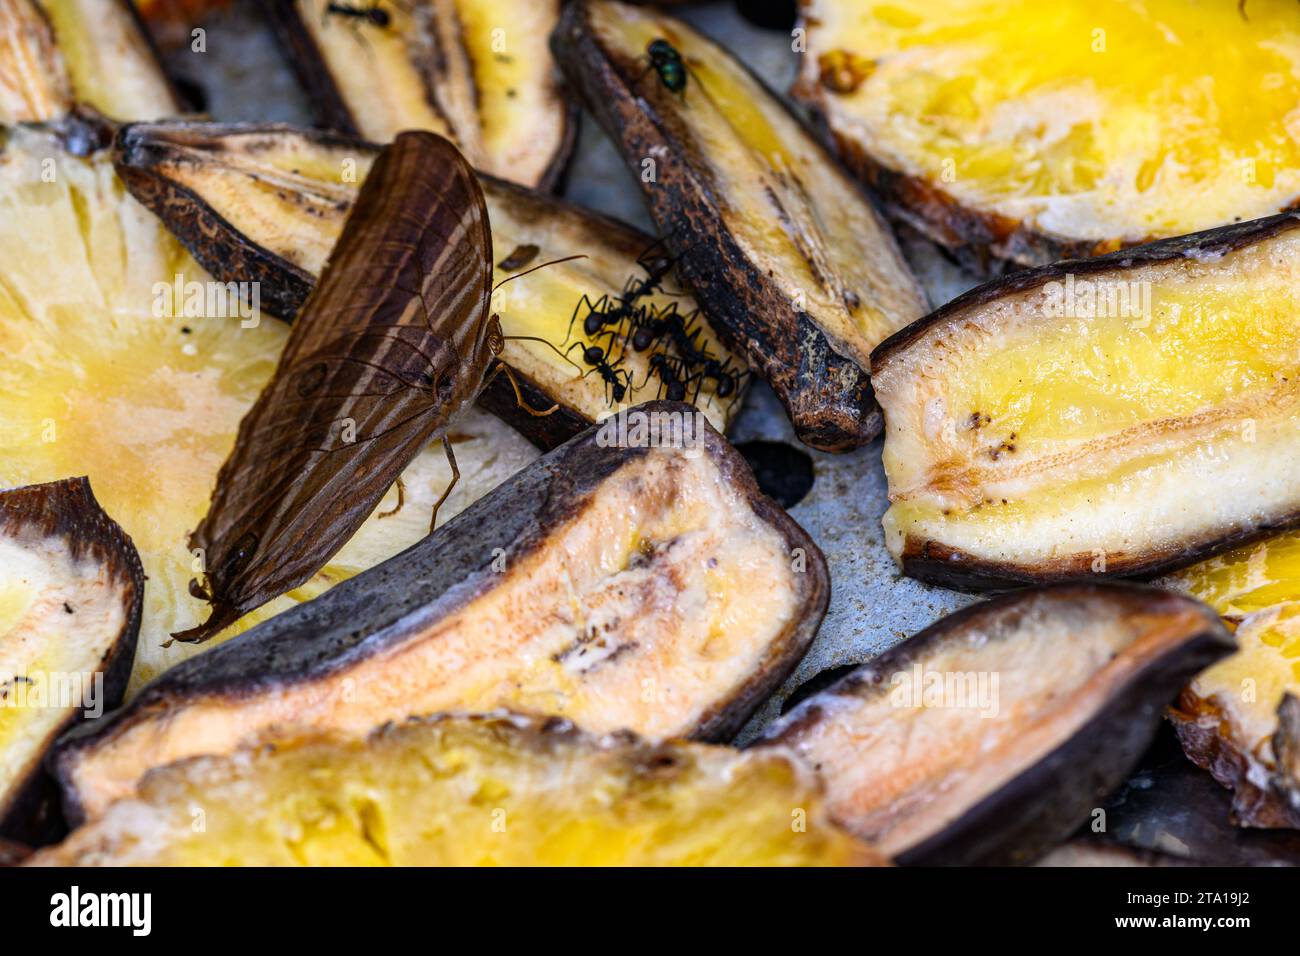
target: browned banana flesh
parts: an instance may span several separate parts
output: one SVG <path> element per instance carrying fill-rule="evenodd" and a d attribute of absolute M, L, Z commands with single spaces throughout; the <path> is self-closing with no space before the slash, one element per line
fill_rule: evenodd
<path fill-rule="evenodd" d="M 80 103 L 114 120 L 156 119 L 179 111 L 179 104 L 130 3 L 120 0 L 0 0 L 0 126 L 23 122 L 54 122 L 62 119 Z"/>
<path fill-rule="evenodd" d="M 884 461 L 891 504 L 884 518 L 888 547 L 910 576 L 961 587 L 1098 575 L 1140 576 L 1175 569 L 1260 535 L 1291 526 L 1300 515 L 1300 280 L 1300 215 L 1284 214 L 1106 255 L 1024 271 L 973 290 L 883 343 L 873 355 L 873 382 L 887 422 Z"/>
<path fill-rule="evenodd" d="M 334 130 L 378 143 L 388 142 L 404 129 L 427 129 L 453 140 L 476 168 L 531 187 L 548 190 L 558 182 L 574 143 L 577 117 L 560 84 L 545 42 L 559 15 L 560 0 L 359 0 L 350 3 L 327 0 L 271 0 L 263 5 L 323 123 Z"/>
<path fill-rule="evenodd" d="M 1198 602 L 1157 589 L 1121 584 L 1058 585 L 996 598 L 947 616 L 799 705 L 766 733 L 765 741 L 792 749 L 814 768 L 826 784 L 832 816 L 900 862 L 932 864 L 1005 864 L 1029 862 L 1074 832 L 1133 769 L 1150 744 L 1167 706 L 1190 677 L 1233 650 L 1233 640 L 1211 610 Z"/>
<path fill-rule="evenodd" d="M 197 754 L 230 752 L 242 741 L 278 724 L 357 733 L 412 714 L 502 708 L 567 717 L 595 733 L 627 728 L 653 739 L 683 736 L 722 740 L 733 734 L 803 655 L 823 616 L 830 591 L 823 557 L 806 533 L 759 491 L 744 459 L 687 404 L 649 403 L 613 417 L 532 464 L 412 549 L 170 670 L 92 732 L 68 739 L 56 759 L 69 813 L 95 816 L 151 768 Z"/>
<path fill-rule="evenodd" d="M 42 826 L 54 805 L 52 781 L 42 768 L 43 757 L 60 733 L 78 720 L 98 716 L 119 704 L 130 670 L 141 617 L 144 577 L 138 554 L 125 532 L 100 509 L 85 478 L 72 479 L 0 491 L 0 834 L 24 840 L 49 839 Z"/>

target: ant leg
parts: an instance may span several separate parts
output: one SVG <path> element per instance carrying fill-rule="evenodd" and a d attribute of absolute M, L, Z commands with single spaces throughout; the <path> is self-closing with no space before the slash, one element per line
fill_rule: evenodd
<path fill-rule="evenodd" d="M 390 510 L 378 513 L 377 517 L 381 519 L 392 516 L 400 512 L 404 505 L 405 492 L 403 479 L 399 476 L 396 480 L 396 486 L 398 498 L 396 505 Z"/>
<path fill-rule="evenodd" d="M 695 390 L 690 400 L 690 404 L 698 405 L 699 401 L 699 397 L 704 383 L 707 377 L 704 372 L 699 372 L 695 378 Z"/>
<path fill-rule="evenodd" d="M 560 344 L 566 343 L 572 338 L 573 326 L 580 312 L 585 306 L 589 316 L 593 314 L 604 314 L 608 309 L 608 294 L 603 295 L 593 303 L 585 293 L 579 301 L 571 317 L 565 339 Z"/>
<path fill-rule="evenodd" d="M 602 350 L 603 354 L 602 363 L 611 369 L 623 361 L 622 357 L 615 359 L 615 350 L 618 344 L 619 336 L 618 328 L 604 330 L 590 339 L 591 344 L 599 346 L 603 339 L 604 343 Z"/>
<path fill-rule="evenodd" d="M 633 381 L 633 391 L 638 391 L 645 388 L 652 377 L 656 377 L 655 370 L 651 367 L 647 366 L 644 379 L 638 387 Z M 662 390 L 662 379 L 661 381 L 660 390 Z"/>
<path fill-rule="evenodd" d="M 452 479 L 443 492 L 433 507 L 429 529 L 431 534 L 435 530 L 438 512 L 460 479 L 460 474 L 449 439 L 445 433 L 442 437 L 442 441 L 447 458 L 452 471 Z"/>
<path fill-rule="evenodd" d="M 573 326 L 577 319 L 579 313 L 582 309 L 584 304 L 589 302 L 587 296 L 584 294 L 575 307 L 571 316 L 566 333 L 566 337 L 560 344 L 566 343 L 572 338 Z M 589 306 L 591 312 L 595 309 Z"/>
<path fill-rule="evenodd" d="M 637 352 L 633 338 L 646 324 L 648 320 L 647 315 L 648 307 L 644 305 L 638 306 L 624 306 L 625 314 L 620 320 L 614 331 L 619 356 L 618 360 L 620 364 L 626 359 L 629 348 Z"/>
<path fill-rule="evenodd" d="M 580 340 L 573 343 L 565 349 L 562 353 L 565 359 L 577 369 L 578 369 L 581 377 L 585 378 L 589 372 L 585 373 L 581 371 L 582 367 L 569 358 L 570 353 L 576 348 L 585 350 L 584 341 Z"/>
<path fill-rule="evenodd" d="M 348 19 L 348 27 L 365 52 L 367 59 L 373 63 L 375 56 L 373 48 L 363 34 L 362 25 L 354 19 L 350 17 Z"/>

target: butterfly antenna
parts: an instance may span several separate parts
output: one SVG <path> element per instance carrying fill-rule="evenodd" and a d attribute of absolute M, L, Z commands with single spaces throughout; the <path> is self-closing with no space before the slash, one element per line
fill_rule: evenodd
<path fill-rule="evenodd" d="M 537 336 L 517 335 L 501 336 L 506 341 L 530 341 L 539 343 L 545 345 L 553 351 L 580 372 L 582 367 L 569 358 L 567 353 L 563 351 L 553 343 L 546 339 Z M 579 342 L 575 342 L 574 345 L 579 345 Z"/>
<path fill-rule="evenodd" d="M 494 286 L 492 291 L 494 292 L 508 282 L 522 277 L 546 267 L 559 264 L 570 261 L 588 258 L 585 254 L 577 254 L 545 262 L 518 273 L 513 274 L 500 281 Z"/>

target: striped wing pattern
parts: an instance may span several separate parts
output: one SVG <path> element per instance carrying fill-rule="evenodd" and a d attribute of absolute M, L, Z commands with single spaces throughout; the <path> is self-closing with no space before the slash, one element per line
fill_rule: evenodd
<path fill-rule="evenodd" d="M 402 133 L 377 159 L 320 279 L 296 320 L 273 377 L 241 423 L 235 447 L 221 469 L 208 514 L 192 536 L 191 547 L 203 549 L 211 614 L 205 624 L 174 636 L 183 640 L 203 640 L 254 608 L 305 582 L 344 545 L 423 446 L 443 431 L 452 415 L 476 396 L 487 370 L 492 253 L 486 206 L 474 172 L 451 143 L 429 132 Z"/>

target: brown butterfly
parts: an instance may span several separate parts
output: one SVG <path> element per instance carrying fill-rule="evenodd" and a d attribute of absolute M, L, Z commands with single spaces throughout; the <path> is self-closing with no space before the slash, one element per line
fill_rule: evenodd
<path fill-rule="evenodd" d="M 490 314 L 492 254 L 488 214 L 477 176 L 452 143 L 428 132 L 404 132 L 381 153 L 367 177 L 324 271 L 294 323 L 274 376 L 242 421 L 235 446 L 220 471 L 209 511 L 189 541 L 204 557 L 204 582 L 192 581 L 190 591 L 213 605 L 207 622 L 172 636 L 181 641 L 201 642 L 255 608 L 308 580 L 350 539 L 405 468 L 428 442 L 441 437 L 454 477 L 435 506 L 434 515 L 460 477 L 446 432 L 452 416 L 476 399 L 505 340 L 497 316 Z"/>

